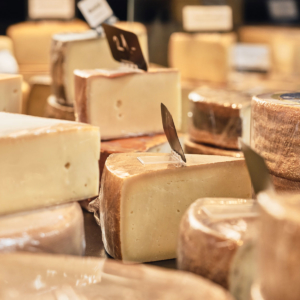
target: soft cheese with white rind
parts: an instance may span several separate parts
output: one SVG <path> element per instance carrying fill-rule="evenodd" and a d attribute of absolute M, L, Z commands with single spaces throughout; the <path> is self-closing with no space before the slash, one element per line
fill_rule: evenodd
<path fill-rule="evenodd" d="M 74 122 L 34 117 L 16 114 L 0 113 L 0 168 L 1 172 L 0 189 L 0 214 L 6 214 L 15 212 L 35 209 L 84 199 L 97 196 L 99 187 L 99 173 L 98 162 L 100 154 L 100 135 L 99 128 L 84 124 Z"/>
<path fill-rule="evenodd" d="M 228 157 L 197 155 L 186 155 L 187 161 L 187 166 L 180 166 L 172 164 L 152 164 L 144 165 L 137 159 L 147 156 L 159 159 L 169 154 L 135 153 L 110 155 L 106 161 L 101 181 L 100 202 L 100 214 L 102 233 L 105 249 L 112 257 L 126 261 L 146 262 L 176 258 L 177 240 L 180 220 L 185 211 L 192 202 L 201 197 L 234 197 L 251 198 L 251 184 L 244 160 Z"/>
<path fill-rule="evenodd" d="M 101 131 L 101 138 L 104 140 L 135 136 L 155 134 L 163 132 L 160 109 L 161 103 L 164 103 L 169 110 L 173 117 L 176 128 L 180 128 L 181 124 L 181 104 L 180 81 L 180 75 L 178 71 L 174 69 L 150 69 L 146 72 L 139 70 L 135 71 L 131 69 L 119 69 L 115 70 L 75 70 L 75 115 L 77 121 L 91 124 L 100 127 Z"/>
<path fill-rule="evenodd" d="M 18 251 L 51 253 L 71 255 L 83 255 L 85 248 L 84 221 L 82 211 L 78 203 L 72 203 L 26 212 L 8 215 L 0 217 L 0 252 L 13 252 Z"/>
<path fill-rule="evenodd" d="M 0 111 L 8 112 L 13 113 L 21 113 L 22 111 L 22 75 L 0 74 Z"/>

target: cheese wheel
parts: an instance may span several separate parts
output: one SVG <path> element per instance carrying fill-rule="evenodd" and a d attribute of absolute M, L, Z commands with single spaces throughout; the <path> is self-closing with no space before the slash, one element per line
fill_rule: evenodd
<path fill-rule="evenodd" d="M 225 149 L 219 148 L 204 144 L 196 143 L 192 141 L 188 138 L 186 138 L 184 144 L 185 149 L 185 153 L 190 154 L 199 154 L 212 155 L 229 156 L 239 158 L 243 157 L 243 153 L 241 151 L 235 150 Z"/>
<path fill-rule="evenodd" d="M 257 220 L 258 214 L 255 208 L 253 200 L 218 198 L 206 198 L 198 200 L 191 205 L 185 213 L 180 223 L 179 238 L 177 254 L 177 261 L 179 269 L 189 271 L 205 277 L 231 290 L 236 299 L 244 299 L 244 294 L 250 294 L 250 289 L 255 272 L 254 267 L 255 258 L 254 253 L 257 230 Z"/>
<path fill-rule="evenodd" d="M 299 159 L 300 151 L 300 132 L 298 128 L 300 115 L 300 107 L 299 103 L 300 97 L 299 93 L 280 92 L 282 93 L 264 94 L 252 98 L 252 114 L 251 145 L 257 152 L 263 156 L 271 174 L 286 179 L 296 181 L 300 181 L 300 163 Z"/>
<path fill-rule="evenodd" d="M 276 191 L 280 192 L 281 191 L 296 191 L 300 190 L 300 181 L 294 181 L 279 177 L 275 176 L 276 175 L 271 175 L 271 178 Z"/>
<path fill-rule="evenodd" d="M 61 205 L 39 210 L 5 216 L 0 218 L 0 252 L 22 251 L 35 252 L 42 252 L 73 255 L 83 255 L 85 248 L 84 227 L 82 210 L 77 202 L 69 204 Z"/>
<path fill-rule="evenodd" d="M 112 299 L 149 300 L 163 300 L 167 299 L 178 300 L 188 299 L 193 300 L 199 299 L 222 300 L 233 300 L 232 296 L 222 288 L 200 277 L 188 273 L 144 265 L 127 265 L 108 259 L 89 257 L 84 258 L 71 256 L 22 253 L 0 254 L 0 280 L 1 284 L 0 299 L 40 300 L 75 299 L 93 300 L 98 299 L 108 300 Z"/>
<path fill-rule="evenodd" d="M 300 255 L 299 251 L 300 245 L 300 198 L 298 194 L 284 193 L 280 195 L 270 192 L 266 192 L 258 194 L 258 199 L 261 209 L 261 223 L 259 241 L 258 257 L 260 275 L 259 273 L 261 292 L 265 300 L 295 300 L 300 298 L 300 275 L 299 271 L 300 265 Z"/>
<path fill-rule="evenodd" d="M 250 139 L 250 131 L 251 99 L 250 97 L 238 92 L 221 89 L 201 88 L 194 91 L 189 94 L 192 115 L 189 130 L 190 137 L 194 142 L 204 143 L 230 149 L 239 149 L 239 144 L 238 139 L 242 138 L 244 142 L 249 143 Z"/>
<path fill-rule="evenodd" d="M 50 118 L 66 120 L 75 121 L 74 109 L 73 106 L 62 105 L 58 103 L 57 98 L 53 95 L 52 95 L 48 98 L 45 113 L 45 117 Z"/>

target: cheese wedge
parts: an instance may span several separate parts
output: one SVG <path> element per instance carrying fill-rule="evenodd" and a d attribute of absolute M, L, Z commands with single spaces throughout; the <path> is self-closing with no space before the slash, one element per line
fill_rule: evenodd
<path fill-rule="evenodd" d="M 180 220 L 185 211 L 192 202 L 201 197 L 251 197 L 251 185 L 244 160 L 226 157 L 197 155 L 187 155 L 187 166 L 181 167 L 170 164 L 153 164 L 143 165 L 137 158 L 148 156 L 161 158 L 169 154 L 132 153 L 111 155 L 106 161 L 101 183 L 100 200 L 100 211 L 101 225 L 104 245 L 106 250 L 112 257 L 126 261 L 145 262 L 176 258 L 176 247 Z"/>
<path fill-rule="evenodd" d="M 198 154 L 211 155 L 228 156 L 233 157 L 240 158 L 244 157 L 242 152 L 237 150 L 227 149 L 220 148 L 205 144 L 197 143 L 194 142 L 189 139 L 191 138 L 186 138 L 184 142 L 184 145 L 185 153 L 190 154 Z"/>
<path fill-rule="evenodd" d="M 188 273 L 143 265 L 127 265 L 111 260 L 90 257 L 85 258 L 57 255 L 53 256 L 44 254 L 14 253 L 14 254 L 0 254 L 0 282 L 1 286 L 0 293 L 1 299 L 19 299 L 29 300 L 45 299 L 49 300 L 66 299 L 82 299 L 87 300 L 100 299 L 107 300 L 112 299 L 151 300 L 155 299 L 159 300 L 172 299 L 177 300 L 188 299 L 233 300 L 232 296 L 222 288 L 200 277 Z"/>
<path fill-rule="evenodd" d="M 113 59 L 107 40 L 103 37 L 99 37 L 96 31 L 91 30 L 79 33 L 63 33 L 54 35 L 52 39 L 51 56 L 51 72 L 53 80 L 52 88 L 54 95 L 58 98 L 60 103 L 72 104 L 74 103 L 75 95 L 74 70 L 79 69 L 107 69 L 116 68 L 121 64 Z M 115 25 L 122 29 L 130 31 L 137 34 L 145 59 L 148 59 L 148 49 L 146 28 L 140 23 L 119 22 Z"/>
<path fill-rule="evenodd" d="M 250 143 L 250 130 L 251 108 L 251 98 L 244 94 L 234 91 L 223 89 L 214 89 L 206 87 L 195 90 L 189 94 L 192 115 L 189 130 L 190 137 L 194 142 L 204 143 L 220 147 L 232 149 L 239 149 L 239 138 L 242 138 L 243 141 L 248 144 Z"/>
<path fill-rule="evenodd" d="M 54 253 L 70 255 L 83 255 L 85 248 L 85 241 L 83 217 L 82 210 L 77 202 L 28 212 L 9 215 L 0 217 L 0 252 L 13 252 L 18 251 Z"/>
<path fill-rule="evenodd" d="M 233 33 L 225 33 L 221 34 L 217 33 L 213 33 L 209 34 L 205 33 L 192 34 L 184 33 L 173 33 L 170 38 L 169 43 L 169 65 L 174 68 L 178 68 L 180 71 L 183 79 L 187 79 L 202 80 L 214 82 L 223 83 L 227 81 L 228 76 L 230 69 L 229 55 L 231 47 L 236 41 L 236 35 Z"/>
<path fill-rule="evenodd" d="M 99 183 L 99 172 L 98 163 L 100 151 L 100 137 L 99 128 L 83 124 L 72 122 L 5 113 L 0 113 L 0 168 L 1 172 L 0 189 L 0 214 L 4 214 L 40 208 L 88 198 L 98 195 Z"/>
<path fill-rule="evenodd" d="M 271 299 L 274 300 L 284 299 L 293 300 L 299 299 L 300 295 L 300 288 L 299 284 L 300 278 L 299 270 L 300 266 L 300 255 L 299 251 L 300 243 L 300 199 L 299 194 L 283 193 L 280 195 L 270 192 L 266 192 L 258 194 L 258 200 L 261 210 L 261 221 L 258 253 L 259 281 L 260 287 L 263 297 L 267 300 Z"/>
<path fill-rule="evenodd" d="M 147 72 L 124 69 L 107 71 L 103 70 L 75 71 L 75 115 L 77 121 L 92 124 L 101 128 L 101 137 L 104 140 L 135 136 L 163 133 L 160 108 L 161 102 L 166 105 L 173 117 L 176 128 L 180 128 L 181 124 L 181 104 L 179 71 L 172 69 L 151 69 Z"/>
<path fill-rule="evenodd" d="M 15 113 L 21 113 L 22 111 L 22 75 L 0 74 L 0 111 Z"/>
<path fill-rule="evenodd" d="M 180 225 L 177 255 L 177 261 L 179 269 L 192 272 L 209 279 L 221 285 L 225 288 L 229 289 L 236 299 L 248 299 L 250 294 L 251 285 L 255 274 L 255 254 L 258 219 L 258 214 L 254 206 L 254 200 L 219 198 L 205 198 L 198 200 L 191 205 L 185 213 L 181 221 Z"/>
<path fill-rule="evenodd" d="M 300 107 L 299 103 L 300 97 L 300 93 L 286 92 L 280 92 L 271 94 L 264 94 L 252 98 L 252 112 L 251 145 L 257 152 L 263 156 L 271 174 L 283 178 L 294 181 L 300 181 L 300 163 L 299 159 L 300 151 L 300 146 L 299 142 L 300 136 L 300 131 L 298 130 L 300 113 Z"/>
<path fill-rule="evenodd" d="M 48 118 L 52 118 L 66 120 L 75 121 L 74 109 L 73 106 L 63 105 L 62 105 L 58 102 L 56 96 L 52 95 L 48 97 L 45 111 L 44 116 Z"/>

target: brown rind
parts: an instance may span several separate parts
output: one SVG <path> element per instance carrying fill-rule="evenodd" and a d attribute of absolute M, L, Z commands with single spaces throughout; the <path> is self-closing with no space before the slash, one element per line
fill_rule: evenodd
<path fill-rule="evenodd" d="M 75 93 L 74 106 L 75 118 L 77 122 L 79 122 L 88 123 L 87 106 L 87 84 L 88 78 L 83 76 L 79 76 L 75 73 Z"/>
<path fill-rule="evenodd" d="M 47 104 L 45 112 L 45 117 L 50 118 L 52 118 L 64 120 L 75 121 L 74 108 L 71 106 L 67 106 L 59 104 L 56 97 L 52 95 L 47 100 Z"/>
<path fill-rule="evenodd" d="M 300 189 L 300 181 L 294 181 L 279 177 L 275 176 L 276 175 L 271 175 L 271 178 L 276 191 L 280 192 L 281 191 L 299 191 Z"/>
<path fill-rule="evenodd" d="M 300 129 L 299 131 L 300 106 L 294 105 L 284 105 L 279 101 L 277 103 L 264 100 L 264 95 L 253 97 L 252 102 L 251 146 L 260 154 L 263 156 L 271 174 L 289 180 L 300 181 L 300 162 L 299 158 L 300 154 Z"/>

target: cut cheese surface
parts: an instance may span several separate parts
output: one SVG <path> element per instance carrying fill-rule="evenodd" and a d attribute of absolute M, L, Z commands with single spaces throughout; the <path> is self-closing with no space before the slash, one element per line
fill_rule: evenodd
<path fill-rule="evenodd" d="M 187 163 L 186 167 L 167 164 L 155 164 L 143 165 L 137 157 L 153 156 L 161 157 L 168 154 L 134 153 L 110 155 L 106 162 L 101 184 L 100 201 L 100 209 L 101 225 L 104 244 L 107 251 L 113 257 L 127 261 L 147 262 L 175 258 L 178 232 L 180 219 L 189 205 L 199 197 L 251 197 L 251 186 L 244 160 L 226 157 L 198 155 L 186 155 Z"/>
<path fill-rule="evenodd" d="M 233 33 L 225 33 L 221 34 L 217 33 L 213 33 L 209 34 L 205 33 L 192 34 L 184 33 L 173 33 L 170 38 L 169 45 L 169 65 L 174 68 L 178 68 L 180 71 L 183 79 L 201 80 L 205 80 L 213 82 L 223 83 L 227 81 L 228 74 L 230 70 L 229 61 L 229 52 L 232 46 L 236 41 L 236 35 Z"/>
<path fill-rule="evenodd" d="M 0 252 L 26 251 L 31 252 L 39 252 L 54 253 L 74 255 L 83 255 L 85 247 L 83 216 L 82 211 L 78 203 L 72 203 L 28 212 L 9 215 L 0 217 Z"/>
<path fill-rule="evenodd" d="M 223 300 L 233 300 L 232 296 L 222 288 L 200 277 L 183 272 L 166 270 L 160 268 L 143 265 L 125 265 L 115 261 L 89 257 L 85 258 L 57 255 L 14 253 L 16 254 L 0 254 L 0 262 L 1 266 L 0 273 L 0 297 L 4 300 L 20 299 L 29 300 L 37 300 L 78 299 L 91 300 L 95 299 L 108 300 L 114 299 L 149 300 L 155 299 L 160 300 L 172 299 L 177 300 L 187 299 L 194 300 L 198 299 Z"/>
<path fill-rule="evenodd" d="M 178 71 L 173 69 L 151 69 L 147 72 L 137 71 L 118 69 L 120 70 L 89 70 L 87 71 L 75 70 L 75 90 L 76 94 L 75 103 L 75 113 L 77 121 L 84 122 L 101 127 L 101 136 L 103 140 L 113 139 L 134 136 L 155 134 L 163 132 L 160 108 L 161 102 L 166 105 L 173 117 L 176 127 L 180 129 L 181 123 L 181 111 L 180 76 Z"/>
<path fill-rule="evenodd" d="M 253 246 L 256 242 L 258 220 L 258 213 L 254 206 L 255 202 L 254 200 L 227 198 L 206 198 L 198 200 L 191 205 L 185 213 L 180 224 L 177 261 L 179 269 L 192 272 L 209 279 L 232 291 L 236 299 L 246 299 L 250 294 L 250 290 L 255 271 L 254 265 L 255 259 Z M 241 298 L 242 293 L 246 295 L 246 298 Z M 241 246 L 247 244 L 246 248 Z"/>
<path fill-rule="evenodd" d="M 0 74 L 0 111 L 15 113 L 21 113 L 22 111 L 22 76 L 20 75 Z"/>
<path fill-rule="evenodd" d="M 98 163 L 100 151 L 100 134 L 98 128 L 84 124 L 59 120 L 40 118 L 16 114 L 0 113 L 0 167 L 1 171 L 0 190 L 0 214 L 5 214 L 44 207 L 89 198 L 97 195 L 99 186 L 99 174 Z"/>

